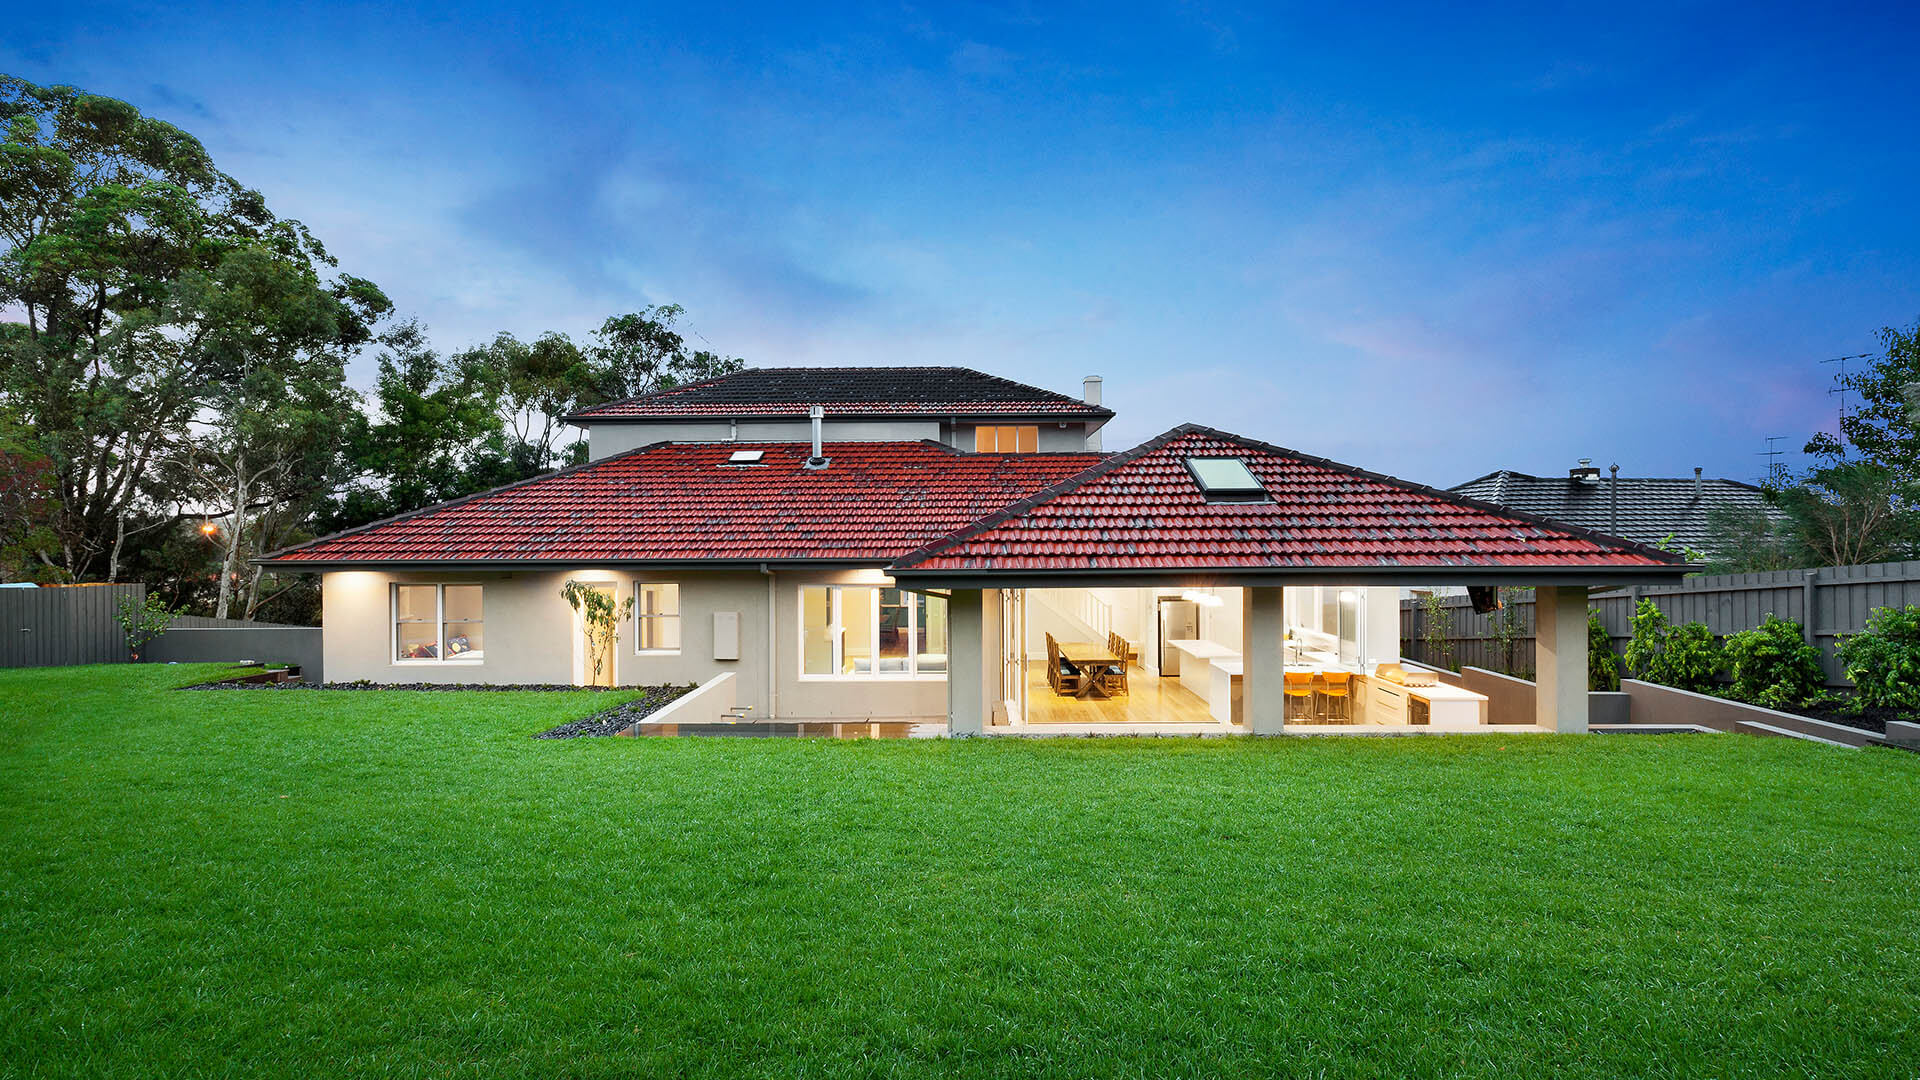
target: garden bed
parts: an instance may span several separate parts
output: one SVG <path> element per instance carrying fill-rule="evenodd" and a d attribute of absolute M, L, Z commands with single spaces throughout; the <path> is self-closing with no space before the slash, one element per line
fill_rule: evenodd
<path fill-rule="evenodd" d="M 626 685 L 611 687 L 545 683 L 535 684 L 479 684 L 418 682 L 408 683 L 382 683 L 363 680 L 317 684 L 301 682 L 272 683 L 260 681 L 261 675 L 251 674 L 231 679 L 195 684 L 179 688 L 185 690 L 309 690 L 332 691 L 405 691 L 456 692 L 609 692 L 660 689 L 642 685 Z"/>
<path fill-rule="evenodd" d="M 1884 735 L 1888 721 L 1920 722 L 1920 713 L 1889 707 L 1856 708 L 1848 699 L 1814 705 L 1792 705 L 1778 707 L 1778 711 L 1824 721 Z"/>
<path fill-rule="evenodd" d="M 638 722 L 692 690 L 693 686 L 651 686 L 640 696 L 588 717 L 559 725 L 533 737 L 539 739 L 565 739 L 585 737 L 602 737 L 619 735 Z"/>

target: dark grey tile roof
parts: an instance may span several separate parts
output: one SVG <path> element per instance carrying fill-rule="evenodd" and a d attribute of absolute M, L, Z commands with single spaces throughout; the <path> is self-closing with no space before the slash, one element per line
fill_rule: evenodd
<path fill-rule="evenodd" d="M 1648 544 L 1657 544 L 1667 538 L 1689 549 L 1714 554 L 1708 516 L 1713 509 L 1724 506 L 1756 509 L 1778 520 L 1783 515 L 1766 502 L 1760 487 L 1722 478 L 1701 478 L 1697 489 L 1695 478 L 1619 477 L 1617 518 L 1611 476 L 1589 481 L 1568 477 L 1540 477 L 1504 469 L 1450 488 L 1452 492 L 1580 527 Z"/>
<path fill-rule="evenodd" d="M 1107 419 L 1113 411 L 1075 398 L 964 367 L 915 367 L 778 367 L 754 368 L 580 411 L 575 416 L 587 420 L 628 418 L 805 416 L 808 406 L 819 404 L 838 416 L 1009 416 Z"/>

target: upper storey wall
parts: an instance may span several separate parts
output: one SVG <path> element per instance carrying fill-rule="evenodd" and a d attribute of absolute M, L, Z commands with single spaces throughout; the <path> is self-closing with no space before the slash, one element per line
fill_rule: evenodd
<path fill-rule="evenodd" d="M 734 425 L 726 421 L 681 421 L 677 420 L 592 424 L 588 429 L 590 459 L 596 460 L 658 442 L 721 442 L 730 440 L 761 442 L 806 442 L 812 438 L 810 422 L 804 419 L 796 421 L 744 421 Z M 830 419 L 823 422 L 824 441 L 894 441 L 941 440 L 941 424 L 936 420 L 865 421 L 834 421 Z"/>
<path fill-rule="evenodd" d="M 676 420 L 609 422 L 587 425 L 590 460 L 596 460 L 659 442 L 722 442 L 731 439 L 746 442 L 805 442 L 811 439 L 810 422 L 804 419 L 793 421 L 698 421 Z M 823 421 L 824 442 L 917 441 L 931 439 L 971 451 L 976 444 L 973 423 L 947 424 L 935 419 L 836 421 L 830 417 Z M 1076 420 L 1063 425 L 1058 421 L 1038 423 L 1038 451 L 1043 452 L 1078 452 L 1088 448 L 1087 425 Z"/>

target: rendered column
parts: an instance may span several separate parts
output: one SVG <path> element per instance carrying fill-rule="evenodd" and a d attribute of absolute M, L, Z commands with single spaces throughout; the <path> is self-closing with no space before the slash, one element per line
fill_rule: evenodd
<path fill-rule="evenodd" d="M 1589 725 L 1588 680 L 1588 592 L 1585 586 L 1536 588 L 1536 721 L 1541 727 L 1564 733 L 1586 733 Z"/>
<path fill-rule="evenodd" d="M 1284 620 L 1283 589 L 1275 587 L 1250 588 L 1243 589 L 1243 716 L 1251 732 L 1261 735 L 1277 735 L 1283 732 L 1285 712 L 1284 681 Z"/>
<path fill-rule="evenodd" d="M 982 590 L 953 590 L 948 603 L 949 629 L 949 670 L 947 674 L 949 735 L 982 734 L 990 707 L 990 699 L 986 696 L 987 658 L 988 654 Z"/>

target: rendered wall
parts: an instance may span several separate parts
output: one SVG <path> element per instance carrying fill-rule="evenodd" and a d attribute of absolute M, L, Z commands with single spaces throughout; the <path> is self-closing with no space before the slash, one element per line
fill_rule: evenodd
<path fill-rule="evenodd" d="M 885 584 L 888 580 L 876 570 L 775 571 L 774 646 L 768 650 L 768 577 L 755 569 L 709 571 L 582 567 L 578 570 L 497 572 L 332 572 L 322 576 L 325 671 L 329 681 L 476 683 L 571 683 L 577 681 L 575 616 L 558 592 L 568 579 L 613 583 L 617 602 L 632 596 L 636 582 L 679 584 L 682 643 L 677 654 L 639 653 L 631 626 L 623 626 L 616 650 L 614 677 L 619 684 L 700 684 L 723 672 L 735 672 L 735 700 L 751 707 L 753 717 L 788 720 L 877 719 L 938 720 L 947 712 L 944 676 L 845 679 L 801 676 L 799 587 L 808 584 Z M 390 584 L 482 584 L 486 658 L 478 662 L 395 661 L 392 656 Z M 740 660 L 713 660 L 713 612 L 739 613 Z"/>
<path fill-rule="evenodd" d="M 714 421 L 653 421 L 592 424 L 588 429 L 589 458 L 595 460 L 658 442 L 725 442 L 731 433 L 740 442 L 810 442 L 812 425 L 805 419 L 788 422 L 741 422 L 733 429 L 725 419 Z M 936 420 L 862 421 L 834 421 L 830 416 L 823 421 L 823 441 L 911 441 L 920 440 L 951 441 L 942 438 L 942 425 Z"/>
<path fill-rule="evenodd" d="M 1068 421 L 1063 428 L 1060 421 L 1040 422 L 1037 426 L 1037 443 L 1036 448 L 1038 452 L 1083 452 L 1087 451 L 1088 425 L 1082 421 Z M 956 445 L 961 449 L 971 451 L 976 445 L 975 424 L 958 424 Z M 1030 422 L 1015 422 L 1019 426 L 1035 426 Z"/>

